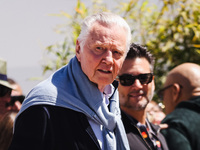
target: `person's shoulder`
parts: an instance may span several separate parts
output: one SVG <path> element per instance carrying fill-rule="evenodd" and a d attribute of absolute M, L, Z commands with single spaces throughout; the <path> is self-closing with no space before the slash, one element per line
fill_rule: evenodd
<path fill-rule="evenodd" d="M 183 133 L 187 131 L 185 130 L 188 130 L 192 122 L 193 121 L 188 121 L 188 119 L 189 119 L 187 115 L 184 114 L 188 114 L 186 112 L 181 110 L 177 111 L 178 110 L 174 111 L 166 116 L 163 120 L 161 124 L 167 124 L 167 127 L 162 129 L 161 132 L 165 137 L 169 135 L 173 135 L 179 133 Z"/>
<path fill-rule="evenodd" d="M 62 122 L 63 126 L 65 125 L 65 127 L 71 127 L 75 126 L 76 127 L 82 123 L 80 122 L 87 122 L 87 117 L 83 113 L 75 111 L 71 109 L 66 108 L 57 106 L 45 105 L 33 105 L 35 106 L 31 106 L 25 110 L 17 117 L 16 124 L 18 126 L 23 123 L 31 125 L 36 123 L 42 125 L 48 123 L 55 126 L 60 122 Z"/>
<path fill-rule="evenodd" d="M 177 108 L 169 114 L 167 115 L 166 116 L 162 121 L 161 123 L 166 123 L 170 124 L 168 123 L 179 124 L 177 123 L 181 124 L 185 124 L 186 119 L 187 121 L 191 120 L 191 121 L 197 117 L 195 114 L 197 114 L 194 111 L 184 107 L 179 107 Z"/>
<path fill-rule="evenodd" d="M 44 115 L 48 117 L 49 119 L 52 116 L 61 116 L 65 115 L 67 119 L 68 118 L 73 117 L 79 115 L 77 116 L 83 115 L 82 113 L 75 111 L 71 109 L 58 106 L 50 105 L 34 105 L 27 108 L 27 109 L 22 112 L 19 116 L 19 118 L 22 116 L 27 116 L 31 117 L 32 116 L 37 116 L 35 115 L 39 116 Z"/>

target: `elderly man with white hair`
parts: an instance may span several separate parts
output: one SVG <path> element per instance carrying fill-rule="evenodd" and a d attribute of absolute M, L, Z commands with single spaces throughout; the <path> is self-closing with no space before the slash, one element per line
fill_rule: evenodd
<path fill-rule="evenodd" d="M 61 68 L 46 80 L 38 85 L 28 94 L 16 119 L 13 140 L 9 150 L 128 150 L 129 147 L 124 128 L 120 116 L 119 101 L 117 89 L 118 81 L 114 81 L 122 65 L 130 45 L 131 35 L 130 28 L 123 18 L 114 14 L 106 12 L 99 13 L 89 16 L 83 21 L 81 32 L 77 40 L 76 47 L 76 56 L 70 60 L 69 64 Z"/>

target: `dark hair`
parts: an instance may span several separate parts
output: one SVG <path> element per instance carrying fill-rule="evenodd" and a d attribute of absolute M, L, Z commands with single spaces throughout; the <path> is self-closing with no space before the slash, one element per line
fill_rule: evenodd
<path fill-rule="evenodd" d="M 2 150 L 6 150 L 8 149 L 10 144 L 12 140 L 13 132 L 13 126 L 15 118 L 17 114 L 17 112 L 15 112 L 9 111 L 11 112 L 7 112 L 0 121 L 0 147 L 1 145 L 0 149 Z"/>
<path fill-rule="evenodd" d="M 130 48 L 125 59 L 134 59 L 139 57 L 140 58 L 146 58 L 150 65 L 151 72 L 153 73 L 154 65 L 155 59 L 154 61 L 154 56 L 148 51 L 146 47 L 143 46 L 138 44 L 132 43 L 130 46 Z"/>

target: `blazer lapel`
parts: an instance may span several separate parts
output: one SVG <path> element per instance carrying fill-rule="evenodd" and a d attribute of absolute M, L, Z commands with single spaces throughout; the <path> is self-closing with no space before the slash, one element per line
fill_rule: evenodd
<path fill-rule="evenodd" d="M 86 132 L 91 138 L 96 145 L 99 149 L 100 150 L 101 150 L 99 143 L 90 125 L 86 116 L 85 115 L 81 115 L 80 118 L 80 120 Z"/>

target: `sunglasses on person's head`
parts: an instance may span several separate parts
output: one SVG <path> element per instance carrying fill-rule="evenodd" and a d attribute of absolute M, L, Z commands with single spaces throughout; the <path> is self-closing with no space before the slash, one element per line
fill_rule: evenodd
<path fill-rule="evenodd" d="M 148 73 L 144 74 L 140 74 L 136 76 L 134 76 L 130 74 L 123 74 L 119 76 L 118 77 L 121 85 L 124 86 L 131 86 L 135 81 L 137 79 L 139 80 L 141 84 L 146 84 L 150 83 L 153 79 L 153 74 L 151 73 Z"/>
<path fill-rule="evenodd" d="M 0 85 L 0 97 L 3 97 L 8 94 L 10 95 L 11 93 L 11 89 L 6 87 L 2 85 Z"/>

